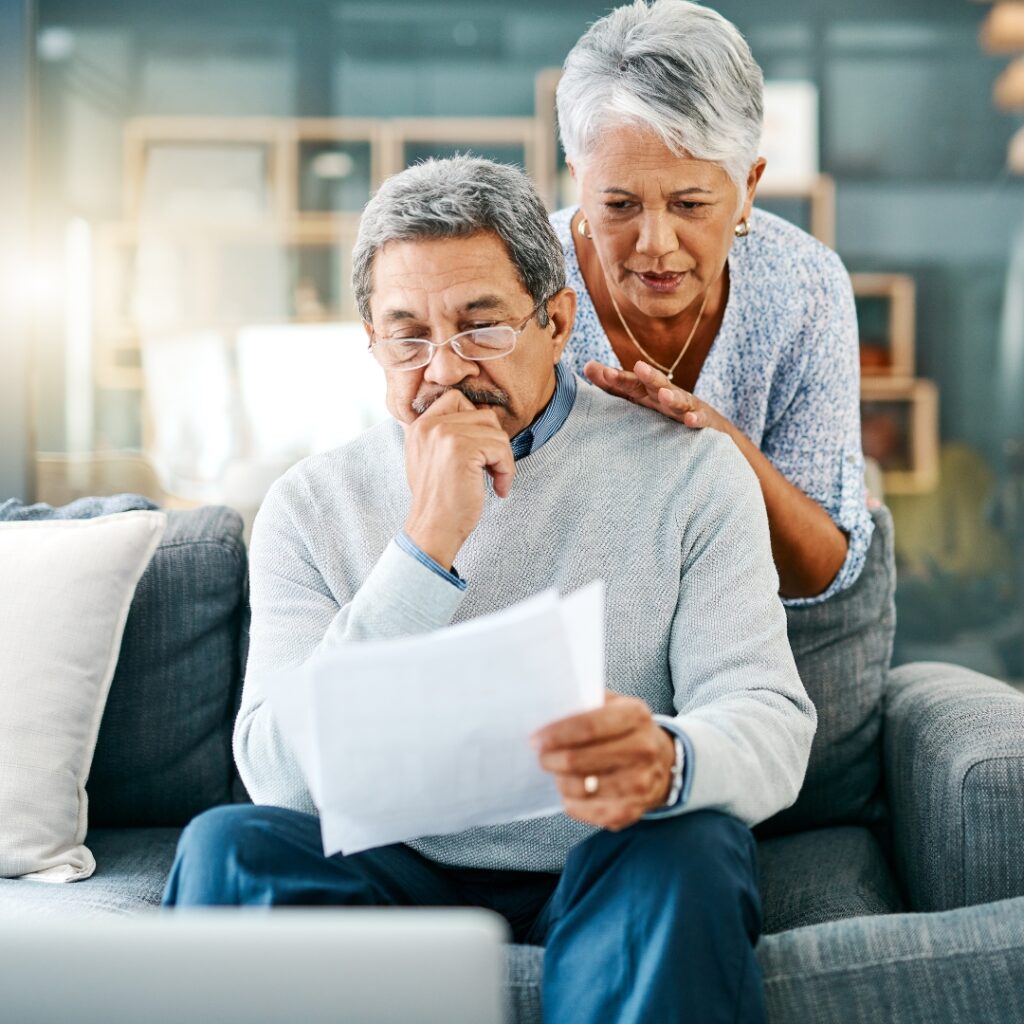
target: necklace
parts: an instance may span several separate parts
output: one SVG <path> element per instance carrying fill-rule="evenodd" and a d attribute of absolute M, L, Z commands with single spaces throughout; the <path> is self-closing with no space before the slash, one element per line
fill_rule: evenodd
<path fill-rule="evenodd" d="M 710 289 L 706 290 L 695 322 L 688 337 L 671 366 L 664 366 L 648 354 L 639 343 L 621 313 L 610 286 L 608 290 L 610 299 L 620 323 L 634 346 L 648 362 L 666 374 L 668 380 L 672 383 L 674 372 L 688 349 L 695 336 L 705 308 Z"/>

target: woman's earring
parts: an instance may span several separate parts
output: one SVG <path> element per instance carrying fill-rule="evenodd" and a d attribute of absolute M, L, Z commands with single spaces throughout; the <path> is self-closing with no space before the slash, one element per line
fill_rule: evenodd
<path fill-rule="evenodd" d="M 584 215 L 580 220 L 577 227 L 578 233 L 584 238 L 589 240 L 593 236 L 587 232 L 588 224 L 587 218 Z"/>
<path fill-rule="evenodd" d="M 748 220 L 745 218 L 735 226 L 734 232 L 736 237 L 746 237 L 750 232 L 750 228 Z"/>

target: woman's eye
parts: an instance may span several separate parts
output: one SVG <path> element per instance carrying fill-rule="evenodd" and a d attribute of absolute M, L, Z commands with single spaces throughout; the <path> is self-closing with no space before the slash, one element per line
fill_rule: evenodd
<path fill-rule="evenodd" d="M 701 209 L 705 204 L 700 202 L 690 201 L 680 201 L 676 204 L 684 210 L 691 211 Z"/>
<path fill-rule="evenodd" d="M 628 209 L 632 205 L 631 201 L 625 200 L 620 200 L 616 201 L 609 201 L 605 203 L 606 208 L 615 211 L 620 211 Z"/>

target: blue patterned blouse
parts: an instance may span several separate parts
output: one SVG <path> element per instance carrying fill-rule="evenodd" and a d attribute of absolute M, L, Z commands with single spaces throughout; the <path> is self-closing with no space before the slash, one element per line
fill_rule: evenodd
<path fill-rule="evenodd" d="M 730 288 L 722 324 L 701 370 L 693 393 L 727 418 L 754 442 L 782 475 L 825 508 L 837 526 L 849 536 L 847 560 L 828 589 L 816 597 L 785 600 L 786 605 L 797 606 L 820 602 L 851 585 L 861 573 L 873 528 L 866 502 L 860 429 L 858 329 L 850 279 L 837 254 L 811 236 L 775 215 L 755 209 L 750 219 L 750 235 L 735 240 L 728 258 Z M 563 246 L 569 285 L 579 294 L 575 328 L 562 358 L 579 374 L 589 359 L 619 366 L 584 282 L 573 243 L 570 223 L 576 208 L 558 210 L 550 219 Z"/>

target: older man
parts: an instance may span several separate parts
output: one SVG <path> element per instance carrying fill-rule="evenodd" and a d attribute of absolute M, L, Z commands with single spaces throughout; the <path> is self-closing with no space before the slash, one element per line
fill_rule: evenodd
<path fill-rule="evenodd" d="M 182 839 L 165 900 L 170 904 L 483 905 L 505 915 L 517 940 L 546 946 L 543 1000 L 548 1021 L 759 1020 L 763 1003 L 755 954 L 760 915 L 751 825 L 793 802 L 803 777 L 816 720 L 789 652 L 763 504 L 752 471 L 725 435 L 705 430 L 681 438 L 674 424 L 577 381 L 558 361 L 573 324 L 575 295 L 565 287 L 561 250 L 532 186 L 516 169 L 462 157 L 418 165 L 387 181 L 365 210 L 354 257 L 354 287 L 374 355 L 384 369 L 391 420 L 336 451 L 306 459 L 275 484 L 258 515 L 252 539 L 252 646 L 235 740 L 239 772 L 258 806 L 215 809 L 196 820 Z M 312 800 L 263 696 L 262 673 L 300 664 L 337 645 L 432 630 L 510 605 L 553 584 L 567 592 L 598 577 L 607 582 L 607 702 L 600 709 L 552 724 L 537 735 L 539 761 L 558 781 L 565 813 L 342 856 L 324 857 Z"/>

